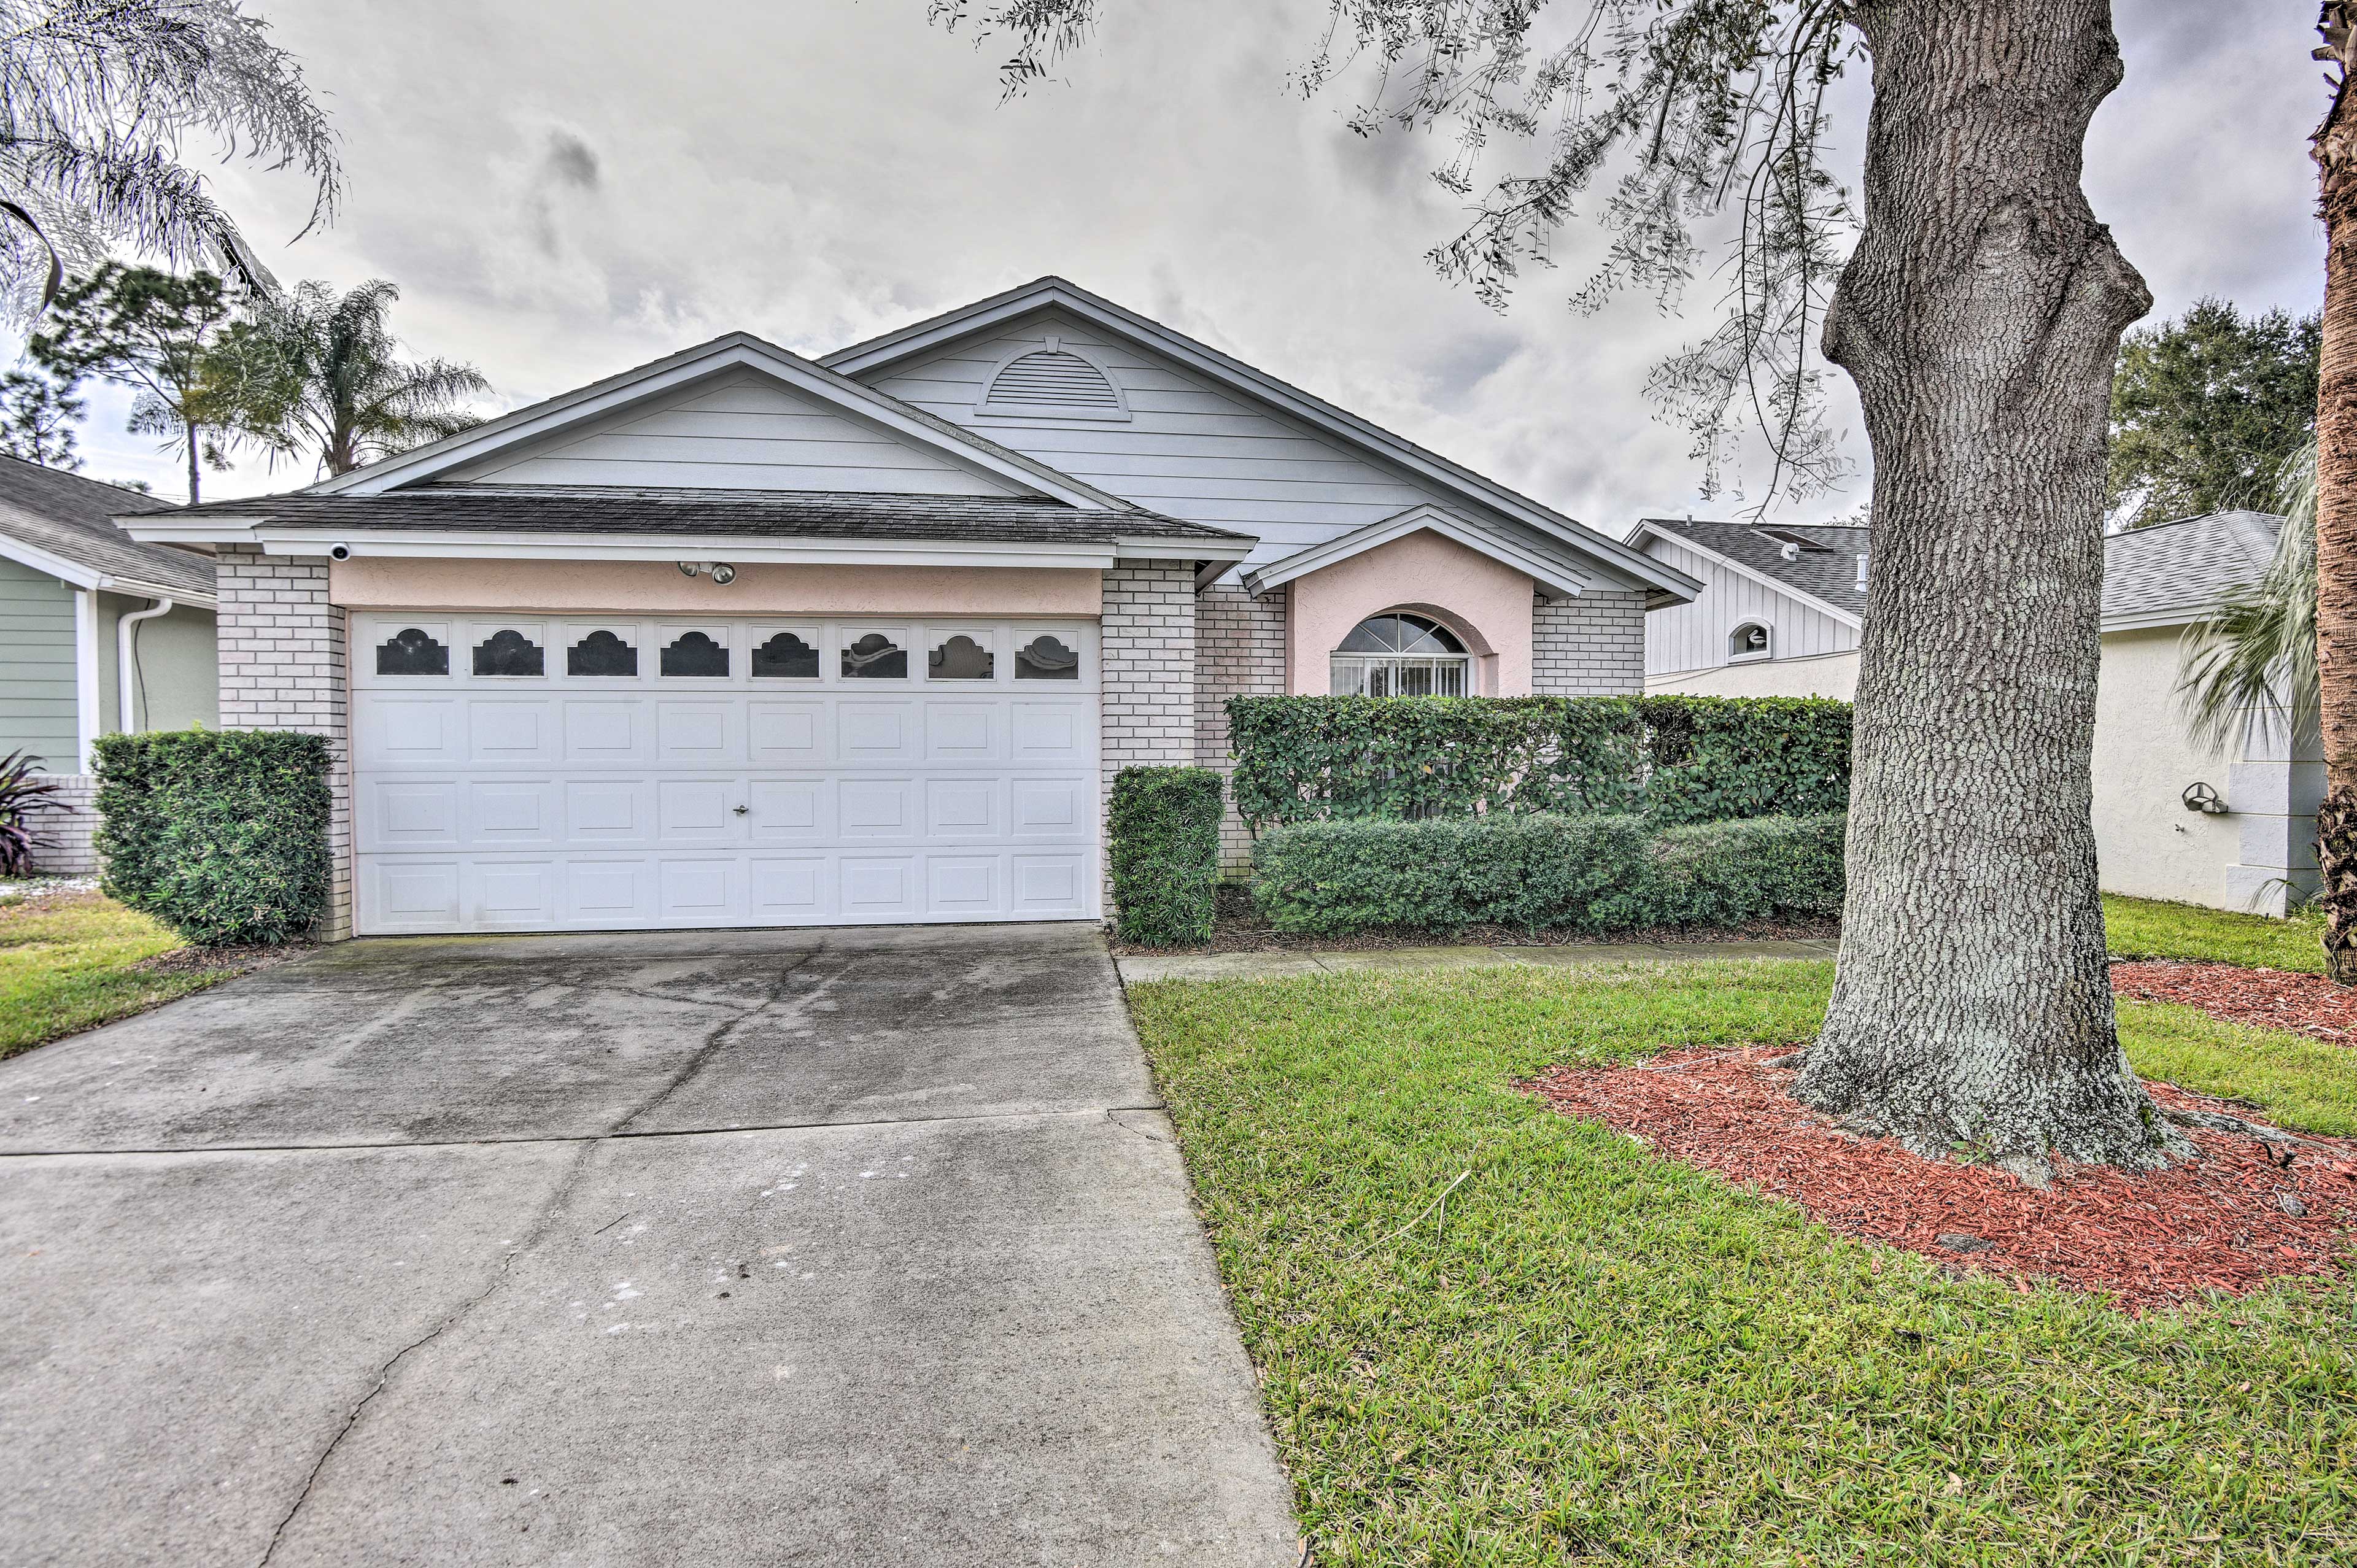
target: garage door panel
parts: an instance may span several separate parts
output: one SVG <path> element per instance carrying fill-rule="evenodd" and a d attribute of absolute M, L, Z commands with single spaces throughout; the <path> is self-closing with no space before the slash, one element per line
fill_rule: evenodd
<path fill-rule="evenodd" d="M 1006 622 L 925 627 L 921 637 L 864 622 L 804 623 L 783 652 L 766 652 L 780 623 L 600 620 L 456 624 L 429 611 L 354 613 L 353 646 L 371 650 L 419 626 L 448 643 L 447 669 L 435 650 L 396 646 L 381 674 L 371 653 L 355 659 L 353 715 L 359 927 L 364 933 L 1090 918 L 1099 901 L 1097 704 L 1092 628 Z M 1022 651 L 1044 631 L 1079 662 L 1051 666 L 1074 674 L 1023 679 Z M 889 654 L 847 662 L 842 654 L 859 635 L 882 631 L 907 651 L 905 673 Z"/>

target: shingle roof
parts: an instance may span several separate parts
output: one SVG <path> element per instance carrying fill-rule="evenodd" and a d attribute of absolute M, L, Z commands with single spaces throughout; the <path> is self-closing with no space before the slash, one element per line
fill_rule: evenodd
<path fill-rule="evenodd" d="M 1740 522 L 1649 518 L 1641 525 L 1692 542 L 1862 618 L 1867 596 L 1857 586 L 1857 557 L 1866 552 L 1869 532 L 1865 527 L 1835 525 L 1791 526 L 1771 524 L 1763 529 Z M 1784 558 L 1788 542 L 1776 534 L 1795 536 L 1805 542 L 1793 560 Z"/>
<path fill-rule="evenodd" d="M 2151 624 L 2171 624 L 2173 618 L 2192 619 L 2214 607 L 2230 592 L 2255 584 L 2267 568 L 2285 519 L 2276 515 L 2235 510 L 2118 532 L 2104 539 L 2104 621 L 2139 620 Z"/>
<path fill-rule="evenodd" d="M 0 533 L 95 573 L 134 585 L 208 596 L 213 593 L 213 565 L 193 552 L 131 540 L 112 519 L 117 516 L 179 510 L 171 504 L 140 493 L 9 456 L 0 456 Z"/>
<path fill-rule="evenodd" d="M 1173 519 L 1142 509 L 1089 510 L 1039 499 L 848 492 L 465 485 L 419 487 L 369 495 L 299 493 L 206 504 L 185 514 L 260 518 L 264 525 L 326 527 L 342 531 L 400 530 L 764 536 L 768 537 L 1024 542 L 1105 543 L 1128 537 L 1248 543 L 1249 536 Z"/>

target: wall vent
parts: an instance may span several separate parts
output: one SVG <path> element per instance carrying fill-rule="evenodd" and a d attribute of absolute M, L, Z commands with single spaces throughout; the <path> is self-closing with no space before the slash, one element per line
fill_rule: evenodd
<path fill-rule="evenodd" d="M 978 413 L 1033 418 L 1073 417 L 1124 420 L 1130 416 L 1123 396 L 1105 371 L 1089 359 L 1063 348 L 1059 338 L 1049 338 L 1046 347 L 1019 354 L 1003 363 L 995 373 L 977 409 Z"/>

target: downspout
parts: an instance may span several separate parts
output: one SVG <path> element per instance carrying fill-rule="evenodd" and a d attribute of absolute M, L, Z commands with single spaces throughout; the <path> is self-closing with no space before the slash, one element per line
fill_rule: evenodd
<path fill-rule="evenodd" d="M 122 616 L 118 621 L 118 731 L 126 734 L 138 733 L 138 727 L 135 712 L 135 637 L 137 623 L 167 614 L 174 607 L 175 600 L 163 596 L 147 608 Z"/>

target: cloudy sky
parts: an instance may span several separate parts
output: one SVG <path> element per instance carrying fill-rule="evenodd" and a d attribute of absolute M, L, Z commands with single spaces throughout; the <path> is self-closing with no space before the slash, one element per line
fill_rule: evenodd
<path fill-rule="evenodd" d="M 300 56 L 343 134 L 351 199 L 334 228 L 290 245 L 309 198 L 293 178 L 230 166 L 215 173 L 221 194 L 283 280 L 390 278 L 404 289 L 395 326 L 414 350 L 474 361 L 496 385 L 485 413 L 531 402 L 732 328 L 748 329 L 814 354 L 1050 271 L 1068 276 L 1618 534 L 1642 510 L 1725 510 L 1699 498 L 1684 434 L 1656 422 L 1641 393 L 1648 366 L 1706 323 L 1712 290 L 1696 289 L 1681 321 L 1640 297 L 1589 317 L 1566 306 L 1597 240 L 1575 225 L 1502 317 L 1434 274 L 1421 256 L 1462 224 L 1461 206 L 1427 177 L 1447 146 L 1417 135 L 1353 136 L 1347 91 L 1301 100 L 1284 79 L 1316 46 L 1326 11 L 1319 0 L 1105 0 L 1106 24 L 1057 81 L 1002 105 L 994 49 L 927 26 L 925 0 L 566 1 L 405 0 L 397 27 L 369 0 L 258 1 L 284 44 Z M 2309 48 L 2313 6 L 2292 0 L 2118 0 L 2127 81 L 2094 121 L 2086 186 L 2168 316 L 2212 293 L 2251 307 L 2316 308 L 2323 254 L 2305 138 L 2324 102 Z M 97 392 L 84 441 L 88 472 L 182 493 L 176 461 L 121 429 L 122 400 Z M 1835 413 L 1861 469 L 1847 492 L 1786 511 L 1792 521 L 1853 510 L 1866 497 L 1864 444 L 1844 385 Z M 254 461 L 207 480 L 209 497 L 292 488 L 313 475 Z M 1846 103 L 1854 145 L 1862 83 Z"/>

